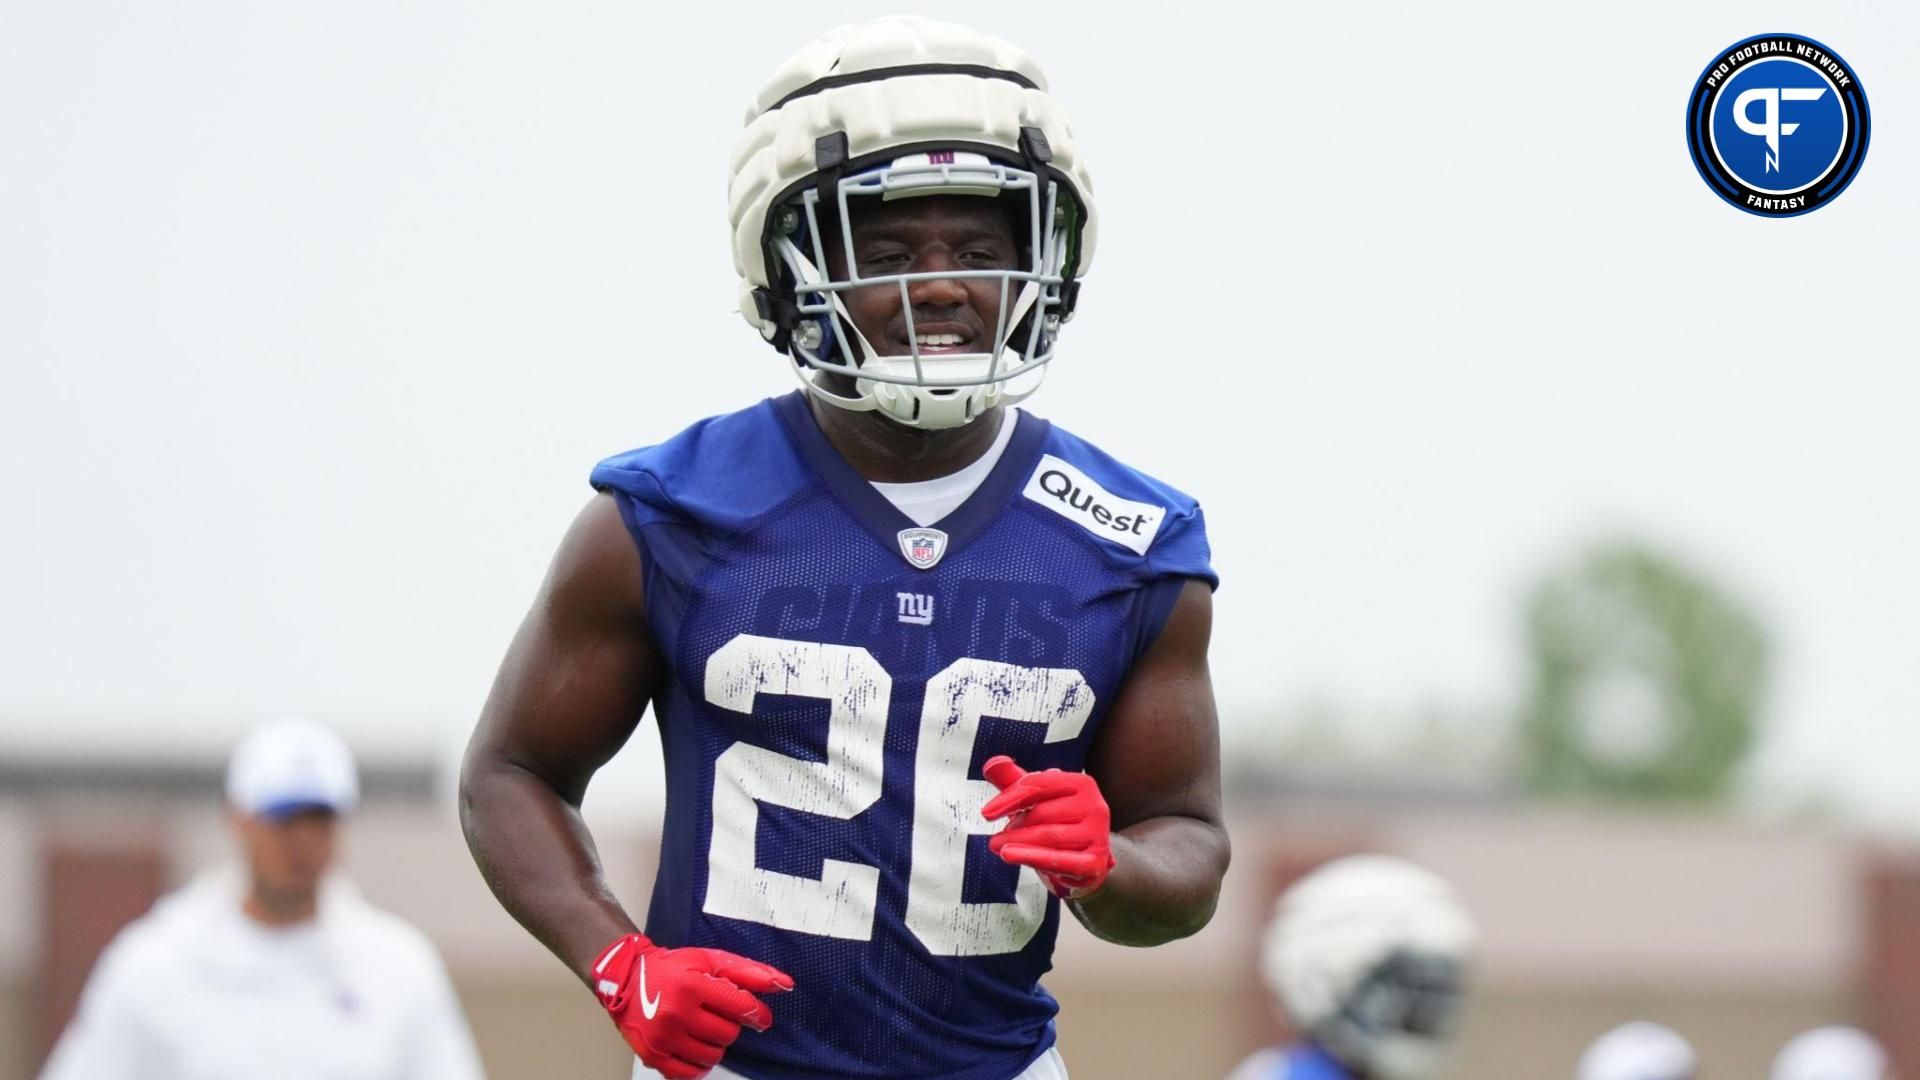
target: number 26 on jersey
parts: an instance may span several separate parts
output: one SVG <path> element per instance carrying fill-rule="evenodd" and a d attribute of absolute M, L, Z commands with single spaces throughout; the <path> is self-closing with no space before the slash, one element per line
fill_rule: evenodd
<path fill-rule="evenodd" d="M 800 932 L 863 941 L 872 938 L 881 869 L 871 865 L 825 858 L 819 879 L 781 873 L 757 867 L 754 846 L 761 801 L 832 818 L 851 819 L 880 800 L 892 677 L 865 648 L 740 634 L 712 654 L 705 669 L 704 696 L 710 704 L 750 715 L 760 694 L 801 696 L 829 703 L 825 761 L 803 759 L 738 742 L 716 758 L 705 912 Z M 1042 923 L 1048 891 L 1033 870 L 1022 867 L 1013 903 L 971 903 L 961 900 L 968 836 L 996 831 L 1001 824 L 984 820 L 979 811 L 995 791 L 991 783 L 967 776 L 983 716 L 1044 726 L 1046 744 L 1078 736 L 1095 705 L 1093 691 L 1079 671 L 962 658 L 929 678 L 923 696 L 913 782 L 914 804 L 905 924 L 932 954 L 953 956 L 1004 954 L 1022 949 Z"/>

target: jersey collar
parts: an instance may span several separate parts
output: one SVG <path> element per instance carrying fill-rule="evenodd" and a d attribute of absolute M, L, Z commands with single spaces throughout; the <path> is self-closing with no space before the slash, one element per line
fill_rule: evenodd
<path fill-rule="evenodd" d="M 888 550 L 896 550 L 900 531 L 917 526 L 884 497 L 839 454 L 820 429 L 802 389 L 773 400 L 773 407 L 803 460 L 846 510 Z M 1051 424 L 1024 411 L 1002 456 L 976 490 L 954 510 L 930 526 L 947 534 L 949 554 L 960 548 L 985 527 L 1008 503 L 1037 464 Z"/>

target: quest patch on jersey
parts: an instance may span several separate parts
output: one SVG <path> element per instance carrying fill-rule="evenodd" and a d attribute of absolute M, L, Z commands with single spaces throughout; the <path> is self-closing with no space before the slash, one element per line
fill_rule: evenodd
<path fill-rule="evenodd" d="M 1154 504 L 1126 500 L 1113 495 L 1075 467 L 1052 455 L 1044 455 L 1026 486 L 1023 494 L 1095 534 L 1144 556 L 1150 546 L 1167 512 L 1167 508 Z"/>
<path fill-rule="evenodd" d="M 1821 207 L 1839 195 L 1859 172 L 1869 144 L 1870 120 L 1866 96 L 1852 67 L 1825 45 L 1799 34 L 1763 34 L 1737 42 L 1710 61 L 1696 83 L 1687 108 L 1687 138 L 1692 159 L 1701 176 L 1720 197 L 1743 210 L 1764 217 L 1791 217 Z"/>

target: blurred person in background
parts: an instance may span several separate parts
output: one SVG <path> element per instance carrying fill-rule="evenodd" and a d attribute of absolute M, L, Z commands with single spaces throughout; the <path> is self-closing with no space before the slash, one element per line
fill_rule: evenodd
<path fill-rule="evenodd" d="M 1261 1050 L 1239 1065 L 1228 1080 L 1420 1080 L 1437 1074 L 1458 1030 L 1465 997 L 1465 980 L 1477 940 L 1476 927 L 1448 884 L 1435 874 L 1401 859 L 1378 855 L 1356 855 L 1326 863 L 1280 895 L 1265 938 L 1264 976 L 1285 1018 L 1301 1039 L 1294 1045 Z"/>
<path fill-rule="evenodd" d="M 1578 1062 L 1576 1080 L 1692 1080 L 1697 1074 L 1697 1056 L 1690 1042 L 1669 1027 L 1646 1021 L 1635 1021 L 1610 1030 L 1591 1043 Z"/>
<path fill-rule="evenodd" d="M 347 882 L 332 877 L 340 820 L 358 802 L 357 772 L 349 749 L 336 733 L 309 721 L 285 718 L 258 725 L 236 746 L 225 777 L 228 817 L 244 865 L 206 871 L 123 929 L 102 955 L 87 983 L 78 1011 L 42 1073 L 42 1080 L 478 1080 L 483 1074 L 468 1027 L 436 948 L 418 930 L 368 904 Z"/>
<path fill-rule="evenodd" d="M 1803 1033 L 1788 1042 L 1775 1058 L 1769 1080 L 1895 1080 L 1887 1054 L 1877 1041 L 1858 1029 L 1841 1024 L 1816 1029 Z"/>

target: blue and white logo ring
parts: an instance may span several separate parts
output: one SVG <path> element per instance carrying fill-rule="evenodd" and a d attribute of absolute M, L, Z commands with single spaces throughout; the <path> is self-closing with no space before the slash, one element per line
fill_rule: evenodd
<path fill-rule="evenodd" d="M 1714 58 L 1698 78 L 1687 108 L 1687 138 L 1693 162 L 1708 186 L 1732 205 L 1762 217 L 1788 217 L 1814 210 L 1838 196 L 1858 173 L 1866 153 L 1871 128 L 1865 91 L 1852 67 L 1824 44 L 1797 34 L 1763 34 L 1737 42 Z"/>

